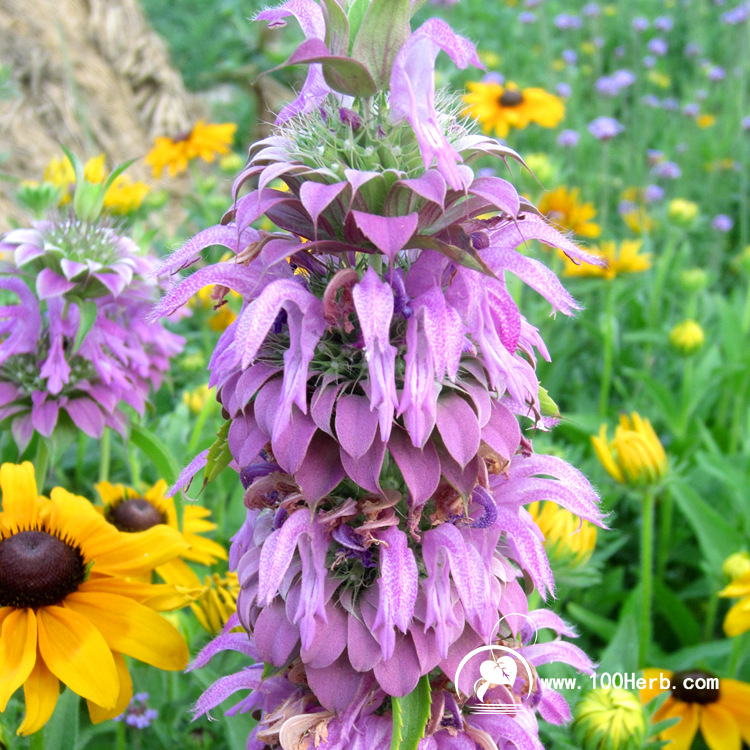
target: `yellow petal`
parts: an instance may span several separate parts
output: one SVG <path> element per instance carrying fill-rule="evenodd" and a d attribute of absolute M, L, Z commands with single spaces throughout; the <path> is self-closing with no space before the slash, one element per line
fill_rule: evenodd
<path fill-rule="evenodd" d="M 720 704 L 731 713 L 737 723 L 741 735 L 745 743 L 750 745 L 750 685 L 732 679 L 721 679 L 720 684 Z"/>
<path fill-rule="evenodd" d="M 186 589 L 195 589 L 202 590 L 203 586 L 200 580 L 193 570 L 183 560 L 175 559 L 157 567 L 156 571 L 161 578 L 167 583 Z"/>
<path fill-rule="evenodd" d="M 182 608 L 199 596 L 204 587 L 193 589 L 181 589 L 172 585 L 156 584 L 113 577 L 92 577 L 77 589 L 86 593 L 93 593 L 98 592 L 118 595 L 127 597 L 152 609 L 159 611 L 164 611 Z"/>
<path fill-rule="evenodd" d="M 717 703 L 713 703 L 704 706 L 701 713 L 700 724 L 701 731 L 706 742 L 711 750 L 741 750 L 742 742 L 737 724 L 730 712 Z"/>
<path fill-rule="evenodd" d="M 12 530 L 31 528 L 36 523 L 38 514 L 37 505 L 38 494 L 33 465 L 27 461 L 19 465 L 7 463 L 0 465 L 0 490 L 2 491 L 4 520 Z"/>
<path fill-rule="evenodd" d="M 121 500 L 124 496 L 124 490 L 122 484 L 113 485 L 108 482 L 101 482 L 94 485 L 104 505 L 109 505 Z"/>
<path fill-rule="evenodd" d="M 728 611 L 723 624 L 725 632 L 729 637 L 735 637 L 744 633 L 750 629 L 750 607 L 747 606 L 750 604 L 750 598 L 746 598 L 733 605 Z"/>
<path fill-rule="evenodd" d="M 93 724 L 97 724 L 120 715 L 126 710 L 132 697 L 133 691 L 132 680 L 125 660 L 121 653 L 113 652 L 113 655 L 119 679 L 120 692 L 114 708 L 110 709 L 106 709 L 90 701 L 87 702 L 90 717 Z"/>
<path fill-rule="evenodd" d="M 65 606 L 79 613 L 92 622 L 112 649 L 165 670 L 181 670 L 186 666 L 189 658 L 187 645 L 178 630 L 154 611 L 125 597 L 101 593 L 88 593 L 80 590 L 66 597 Z"/>
<path fill-rule="evenodd" d="M 0 711 L 4 711 L 10 697 L 26 680 L 34 667 L 37 651 L 37 622 L 35 612 L 30 608 L 12 610 L 4 619 L 0 636 Z"/>
<path fill-rule="evenodd" d="M 85 698 L 105 707 L 114 707 L 119 693 L 119 680 L 111 651 L 102 635 L 91 622 L 79 613 L 65 607 L 53 606 L 42 608 L 37 612 L 40 653 L 51 672 L 72 690 Z"/>
<path fill-rule="evenodd" d="M 26 711 L 24 719 L 16 732 L 20 735 L 27 735 L 36 732 L 48 721 L 55 709 L 59 693 L 59 681 L 48 669 L 41 655 L 37 652 L 34 668 L 24 684 L 24 691 Z"/>
<path fill-rule="evenodd" d="M 681 718 L 678 723 L 661 733 L 660 739 L 671 740 L 671 744 L 667 746 L 670 750 L 690 750 L 693 740 L 698 729 L 700 714 L 700 709 L 694 704 L 688 704 L 675 701 L 672 711 L 666 716 L 660 717 L 658 720 L 675 717 Z"/>
<path fill-rule="evenodd" d="M 176 530 L 162 523 L 142 532 L 130 533 L 118 532 L 111 526 L 114 536 L 100 537 L 86 545 L 86 551 L 95 561 L 95 570 L 105 573 L 127 575 L 137 571 L 153 570 L 157 566 L 175 558 L 187 550 L 189 545 Z"/>

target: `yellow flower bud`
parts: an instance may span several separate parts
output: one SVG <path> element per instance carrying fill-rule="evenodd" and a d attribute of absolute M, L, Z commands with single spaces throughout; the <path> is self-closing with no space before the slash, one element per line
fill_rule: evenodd
<path fill-rule="evenodd" d="M 602 424 L 598 435 L 591 438 L 597 456 L 609 474 L 619 483 L 634 484 L 655 483 L 663 478 L 668 473 L 668 461 L 663 448 L 649 421 L 641 417 L 634 411 L 630 418 L 622 414 L 612 442 L 607 440 L 607 424 Z"/>
<path fill-rule="evenodd" d="M 627 690 L 616 688 L 596 688 L 588 693 L 577 705 L 573 731 L 578 746 L 583 750 L 641 750 L 646 734 L 646 724 L 639 698 Z"/>
<path fill-rule="evenodd" d="M 701 326 L 695 321 L 691 319 L 687 319 L 674 326 L 669 337 L 670 342 L 673 347 L 685 355 L 691 355 L 700 349 L 703 345 L 705 341 L 705 335 Z"/>
<path fill-rule="evenodd" d="M 747 551 L 743 551 L 734 553 L 725 560 L 722 567 L 722 572 L 729 579 L 734 580 L 742 577 L 750 573 L 750 556 Z"/>
<path fill-rule="evenodd" d="M 671 221 L 678 226 L 686 228 L 690 227 L 694 222 L 698 215 L 699 207 L 695 202 L 684 199 L 677 198 L 670 201 L 668 205 L 668 216 Z"/>
<path fill-rule="evenodd" d="M 706 288 L 708 281 L 708 275 L 704 269 L 700 268 L 691 268 L 682 271 L 680 275 L 680 283 L 683 289 L 688 292 L 697 292 Z"/>
<path fill-rule="evenodd" d="M 582 566 L 589 560 L 595 548 L 597 533 L 596 527 L 588 521 L 579 519 L 576 515 L 552 502 L 537 502 L 530 504 L 527 508 L 545 537 L 545 547 L 548 555 L 554 561 L 574 567 Z"/>
<path fill-rule="evenodd" d="M 241 170 L 245 163 L 242 157 L 238 154 L 233 152 L 224 156 L 219 159 L 219 167 L 224 173 L 235 174 Z"/>
<path fill-rule="evenodd" d="M 525 160 L 530 170 L 539 182 L 543 185 L 551 184 L 554 180 L 556 171 L 554 166 L 547 155 L 543 153 L 532 153 L 527 156 Z"/>
<path fill-rule="evenodd" d="M 182 398 L 183 402 L 190 410 L 194 414 L 199 414 L 203 409 L 209 397 L 213 397 L 213 389 L 209 389 L 207 384 L 202 384 L 192 391 L 184 391 Z"/>

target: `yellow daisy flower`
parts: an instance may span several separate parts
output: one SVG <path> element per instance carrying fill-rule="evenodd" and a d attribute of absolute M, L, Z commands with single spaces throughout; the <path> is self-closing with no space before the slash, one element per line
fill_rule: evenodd
<path fill-rule="evenodd" d="M 20 465 L 4 464 L 0 468 L 2 511 L 0 518 L 0 712 L 18 687 L 23 686 L 27 713 L 17 733 L 30 734 L 41 728 L 53 714 L 61 682 L 88 701 L 89 713 L 94 724 L 116 716 L 126 709 L 132 694 L 132 684 L 123 655 L 128 655 L 164 670 L 183 670 L 190 654 L 181 633 L 155 611 L 186 604 L 171 586 L 156 586 L 128 579 L 140 576 L 184 551 L 185 541 L 165 526 L 137 534 L 124 535 L 105 522 L 89 502 L 58 487 L 53 489 L 49 499 L 39 497 L 31 462 Z"/>
<path fill-rule="evenodd" d="M 658 740 L 667 740 L 669 750 L 689 750 L 699 729 L 711 750 L 739 750 L 743 741 L 750 744 L 750 685 L 731 679 L 717 678 L 703 670 L 688 670 L 674 673 L 660 669 L 645 669 L 643 674 L 648 686 L 640 691 L 641 702 L 645 705 L 662 692 L 670 690 L 671 694 L 653 717 L 653 723 L 679 717 L 679 722 L 659 734 Z M 668 682 L 671 688 L 663 687 Z"/>
<path fill-rule="evenodd" d="M 237 574 L 233 572 L 227 572 L 225 576 L 214 574 L 205 578 L 204 591 L 198 599 L 189 605 L 202 627 L 209 633 L 213 635 L 218 634 L 236 610 L 236 602 L 240 589 Z"/>
<path fill-rule="evenodd" d="M 126 175 L 121 173 L 113 182 L 105 194 L 103 207 L 112 213 L 120 215 L 127 215 L 137 210 L 150 190 L 149 186 L 142 182 L 136 182 Z"/>
<path fill-rule="evenodd" d="M 603 242 L 597 247 L 590 248 L 591 253 L 606 260 L 607 266 L 596 266 L 588 264 L 576 264 L 566 256 L 562 256 L 565 264 L 564 274 L 568 276 L 589 277 L 597 277 L 612 281 L 618 274 L 643 272 L 651 268 L 651 253 L 639 254 L 642 243 L 640 240 L 624 240 L 618 247 L 614 241 Z"/>
<path fill-rule="evenodd" d="M 134 488 L 102 482 L 95 485 L 104 505 L 101 511 L 106 519 L 119 530 L 127 533 L 138 532 L 157 526 L 166 525 L 179 532 L 176 509 L 173 498 L 166 496 L 167 483 L 160 479 L 154 486 L 144 493 L 137 492 Z M 216 528 L 216 524 L 209 521 L 210 511 L 196 504 L 186 504 L 183 510 L 183 526 L 181 534 L 188 546 L 170 560 L 162 563 L 155 570 L 164 581 L 194 592 L 203 588 L 199 578 L 185 561 L 187 560 L 208 566 L 213 565 L 218 559 L 227 560 L 227 553 L 220 544 L 201 535 Z"/>
<path fill-rule="evenodd" d="M 668 470 L 667 456 L 649 420 L 634 412 L 629 417 L 623 413 L 620 417 L 620 424 L 616 427 L 613 441 L 607 441 L 607 424 L 602 424 L 598 435 L 590 437 L 597 456 L 606 470 L 617 482 L 635 484 L 646 482 L 654 482 L 664 477 Z"/>
<path fill-rule="evenodd" d="M 166 167 L 171 178 L 180 173 L 186 171 L 189 162 L 198 157 L 207 162 L 212 162 L 216 155 L 225 155 L 229 153 L 237 126 L 233 123 L 208 124 L 201 119 L 189 133 L 179 135 L 174 138 L 157 137 L 153 148 L 146 157 L 146 162 L 152 166 L 155 178 L 159 178 Z"/>
<path fill-rule="evenodd" d="M 576 515 L 552 502 L 537 502 L 530 504 L 527 508 L 545 537 L 545 546 L 549 555 L 553 558 L 563 562 L 567 562 L 574 566 L 580 566 L 589 560 L 595 548 L 597 534 L 596 527 L 587 521 L 579 519 Z"/>
<path fill-rule="evenodd" d="M 197 293 L 191 300 L 191 306 L 197 306 L 203 309 L 215 311 L 208 323 L 209 327 L 215 331 L 223 331 L 237 318 L 237 314 L 226 302 L 227 298 L 232 299 L 240 299 L 240 295 L 233 290 L 222 289 L 226 293 L 221 301 L 223 304 L 217 308 L 216 306 L 220 301 L 213 296 L 215 286 L 208 286 L 200 289 Z"/>
<path fill-rule="evenodd" d="M 735 565 L 740 575 L 736 576 L 720 593 L 720 597 L 740 598 L 728 611 L 724 621 L 724 630 L 728 637 L 738 636 L 750 630 L 750 572 L 747 568 L 747 554 L 745 553 L 744 565 Z"/>
<path fill-rule="evenodd" d="M 543 127 L 550 128 L 556 127 L 563 118 L 565 110 L 562 100 L 540 88 L 519 89 L 514 83 L 501 84 L 494 82 L 469 82 L 468 87 L 470 92 L 463 97 L 468 106 L 463 114 L 477 118 L 484 132 L 488 133 L 494 129 L 497 136 L 503 138 L 507 136 L 510 128 L 523 129 L 533 122 Z"/>
<path fill-rule="evenodd" d="M 592 203 L 584 203 L 579 199 L 580 189 L 574 188 L 559 187 L 554 190 L 545 193 L 539 202 L 538 209 L 543 214 L 553 223 L 581 237 L 595 238 L 600 236 L 601 231 L 600 226 L 591 220 L 595 217 L 597 212 Z"/>

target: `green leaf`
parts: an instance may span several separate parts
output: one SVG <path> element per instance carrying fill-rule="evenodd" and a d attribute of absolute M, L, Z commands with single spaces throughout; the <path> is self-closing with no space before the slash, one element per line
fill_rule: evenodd
<path fill-rule="evenodd" d="M 420 679 L 415 689 L 410 693 L 402 698 L 392 698 L 393 720 L 393 728 L 391 750 L 417 750 L 420 741 L 425 735 L 426 726 L 430 716 L 431 695 L 428 675 L 424 675 Z"/>
<path fill-rule="evenodd" d="M 605 640 L 610 641 L 614 637 L 617 630 L 617 623 L 612 621 L 573 602 L 569 602 L 566 606 L 567 611 L 575 622 L 580 623 L 588 630 Z"/>
<path fill-rule="evenodd" d="M 410 36 L 411 32 L 409 24 L 411 9 L 410 0 L 371 0 L 352 47 L 352 57 L 366 67 L 379 90 L 387 88 L 395 56 Z"/>
<path fill-rule="evenodd" d="M 336 0 L 323 0 L 321 4 L 326 26 L 325 44 L 333 55 L 338 55 L 347 56 L 349 45 L 349 22 L 342 8 Z"/>
<path fill-rule="evenodd" d="M 134 423 L 131 427 L 130 441 L 143 451 L 156 468 L 158 473 L 169 485 L 173 484 L 179 473 L 179 466 L 167 447 L 159 437 L 145 427 Z"/>
<path fill-rule="evenodd" d="M 654 582 L 654 600 L 656 608 L 665 618 L 683 646 L 698 644 L 701 639 L 701 629 L 690 610 L 680 598 L 665 585 L 658 577 Z"/>
<path fill-rule="evenodd" d="M 732 552 L 743 548 L 744 541 L 736 526 L 728 522 L 721 514 L 702 499 L 695 490 L 683 481 L 673 481 L 668 489 L 672 492 L 679 508 L 694 531 L 704 555 L 708 569 L 719 575 L 724 560 Z"/>
<path fill-rule="evenodd" d="M 351 53 L 351 48 L 357 35 L 362 22 L 369 5 L 370 0 L 354 0 L 351 5 L 348 11 L 348 19 L 350 38 L 349 53 Z"/>
<path fill-rule="evenodd" d="M 97 303 L 93 300 L 84 300 L 76 299 L 75 302 L 78 308 L 80 317 L 78 329 L 71 354 L 75 355 L 93 326 L 96 320 L 98 312 Z"/>
<path fill-rule="evenodd" d="M 539 398 L 542 416 L 549 417 L 560 418 L 561 416 L 560 410 L 557 404 L 551 397 L 546 389 L 539 384 Z"/>
<path fill-rule="evenodd" d="M 80 697 L 67 687 L 58 699 L 54 712 L 48 723 L 44 728 L 44 750 L 73 750 L 77 744 L 79 728 L 79 715 Z"/>
<path fill-rule="evenodd" d="M 74 169 L 76 185 L 83 184 L 84 180 L 84 168 L 82 163 L 78 157 L 65 146 L 61 145 L 62 150 Z"/>
<path fill-rule="evenodd" d="M 229 464 L 232 458 L 228 443 L 228 434 L 231 422 L 227 420 L 217 434 L 217 439 L 209 449 L 205 471 L 203 487 L 216 478 Z"/>

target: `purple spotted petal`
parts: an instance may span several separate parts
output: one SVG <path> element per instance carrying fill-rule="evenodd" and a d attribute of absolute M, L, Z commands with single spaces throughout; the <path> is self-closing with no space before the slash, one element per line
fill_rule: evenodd
<path fill-rule="evenodd" d="M 395 644 L 394 626 L 406 633 L 413 615 L 418 589 L 418 571 L 414 554 L 408 546 L 406 534 L 397 528 L 392 527 L 376 533 L 380 543 L 380 576 L 378 580 L 378 589 L 379 595 L 377 616 L 373 626 L 373 633 L 381 642 L 383 659 L 388 661 L 393 655 Z"/>
<path fill-rule="evenodd" d="M 398 404 L 395 382 L 395 364 L 396 348 L 390 344 L 390 326 L 393 314 L 394 300 L 391 286 L 381 280 L 372 268 L 368 268 L 361 281 L 353 287 L 352 294 L 364 341 L 369 375 L 371 408 L 379 410 L 380 435 L 383 441 L 387 441 L 392 427 L 393 413 Z"/>
<path fill-rule="evenodd" d="M 500 209 L 511 216 L 516 216 L 520 209 L 520 200 L 516 189 L 507 181 L 497 177 L 478 177 L 471 184 L 468 189 L 469 193 L 483 198 L 491 205 Z"/>

